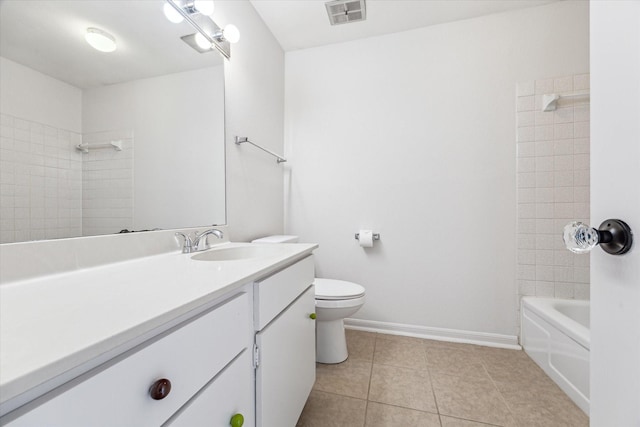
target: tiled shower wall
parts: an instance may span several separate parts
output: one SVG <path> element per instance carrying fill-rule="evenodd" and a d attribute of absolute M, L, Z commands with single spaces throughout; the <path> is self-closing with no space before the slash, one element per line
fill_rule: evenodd
<path fill-rule="evenodd" d="M 74 132 L 3 114 L 1 118 L 0 157 L 0 243 L 4 243 L 116 233 L 123 229 L 133 229 L 133 131 L 104 132 L 81 135 Z M 92 144 L 107 142 L 112 140 L 122 140 L 123 150 L 103 149 L 91 149 L 84 154 L 74 148 L 83 141 Z"/>
<path fill-rule="evenodd" d="M 83 134 L 83 142 L 90 145 L 101 144 L 108 144 L 112 141 L 120 141 L 122 145 L 122 152 L 111 148 L 89 149 L 88 153 L 83 154 L 82 173 L 83 193 L 82 191 L 83 235 L 86 236 L 116 233 L 124 229 L 133 230 L 133 131 L 125 130 L 123 131 L 114 131 L 87 133 Z"/>
<path fill-rule="evenodd" d="M 529 295 L 548 297 L 576 299 L 589 299 L 589 255 L 576 255 L 565 249 L 562 239 L 562 232 L 564 225 L 574 219 L 590 224 L 589 149 L 590 145 L 589 124 L 589 99 L 559 99 L 557 111 L 542 112 L 542 94 L 558 94 L 583 93 L 589 91 L 589 74 L 582 74 L 556 78 L 531 81 L 519 83 L 517 87 L 517 196 L 518 209 L 517 242 L 518 247 L 517 262 L 518 297 Z"/>
<path fill-rule="evenodd" d="M 81 134 L 8 115 L 1 114 L 0 163 L 0 243 L 7 243 L 30 240 L 82 236 L 82 156 L 74 147 L 81 142 Z"/>

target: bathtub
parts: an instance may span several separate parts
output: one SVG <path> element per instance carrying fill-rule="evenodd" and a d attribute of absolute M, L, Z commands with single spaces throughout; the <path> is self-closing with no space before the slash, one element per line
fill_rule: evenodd
<path fill-rule="evenodd" d="M 585 413 L 589 415 L 589 366 L 590 356 L 589 301 L 530 297 L 523 297 L 521 304 L 521 343 L 525 351 L 549 376 Z"/>

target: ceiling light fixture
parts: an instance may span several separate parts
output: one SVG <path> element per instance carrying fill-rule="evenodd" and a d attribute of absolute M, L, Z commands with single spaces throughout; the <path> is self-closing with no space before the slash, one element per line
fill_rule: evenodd
<path fill-rule="evenodd" d="M 115 37 L 103 30 L 96 28 L 91 27 L 87 28 L 85 36 L 86 41 L 95 49 L 102 52 L 111 52 L 115 51 L 117 47 Z"/>

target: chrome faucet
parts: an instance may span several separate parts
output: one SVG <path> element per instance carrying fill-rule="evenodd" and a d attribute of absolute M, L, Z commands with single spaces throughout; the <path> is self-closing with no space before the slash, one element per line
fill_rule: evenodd
<path fill-rule="evenodd" d="M 181 236 L 184 240 L 183 248 L 182 249 L 182 253 L 190 253 L 205 249 L 199 249 L 200 243 L 204 237 L 205 243 L 209 235 L 214 235 L 220 239 L 223 239 L 223 234 L 221 230 L 215 229 L 210 229 L 198 234 L 196 232 L 196 236 L 193 240 L 190 235 L 180 232 L 176 232 L 175 235 L 176 237 Z M 204 248 L 208 250 L 208 247 Z"/>
<path fill-rule="evenodd" d="M 217 238 L 222 239 L 223 237 L 223 232 L 217 229 L 213 228 L 196 235 L 196 237 L 193 243 L 193 247 L 194 251 L 199 251 L 200 242 L 204 237 L 205 245 L 206 247 L 207 240 L 209 235 L 215 235 Z M 208 250 L 208 247 L 204 248 Z"/>

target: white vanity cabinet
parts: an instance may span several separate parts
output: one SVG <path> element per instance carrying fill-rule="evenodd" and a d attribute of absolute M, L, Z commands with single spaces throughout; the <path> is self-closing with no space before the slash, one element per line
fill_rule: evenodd
<path fill-rule="evenodd" d="M 295 264 L 254 285 L 254 326 L 257 332 L 255 339 L 256 381 L 256 427 L 295 427 L 315 380 L 315 294 L 313 285 L 314 275 L 313 257 L 309 256 Z"/>
<path fill-rule="evenodd" d="M 251 302 L 248 293 L 241 293 L 193 320 L 166 333 L 158 339 L 131 354 L 83 381 L 76 380 L 77 384 L 6 425 L 11 427 L 32 426 L 62 427 L 81 426 L 159 426 L 165 422 L 200 390 L 219 374 L 222 370 L 243 353 L 250 353 L 252 330 L 250 323 Z M 241 412 L 252 421 L 254 412 L 252 391 L 253 387 L 251 375 L 238 376 L 236 387 L 245 395 L 226 402 L 231 406 L 228 411 Z M 201 425 L 230 425 L 228 420 L 225 424 L 205 423 Z M 170 390 L 166 385 L 162 380 L 170 381 Z M 250 372 L 251 368 L 249 363 L 243 367 Z M 220 378 L 228 382 L 227 376 L 221 374 Z M 241 369 L 240 363 L 231 369 Z M 225 408 L 219 407 L 219 411 L 223 412 Z"/>
<path fill-rule="evenodd" d="M 155 329 L 147 330 L 119 347 L 108 348 L 110 356 L 98 353 L 71 367 L 78 370 L 85 365 L 87 370 L 75 378 L 64 370 L 65 380 L 40 395 L 27 388 L 24 393 L 33 393 L 0 418 L 0 425 L 11 427 L 88 427 L 146 427 L 197 427 L 202 426 L 295 427 L 315 380 L 315 311 L 313 245 L 301 246 L 305 252 L 291 252 L 290 258 L 266 267 L 261 260 L 253 273 L 244 267 L 225 266 L 224 273 L 234 278 L 232 288 L 209 299 L 207 293 L 200 297 L 206 301 L 176 318 L 166 311 L 156 310 L 165 323 Z M 215 286 L 215 270 L 200 267 L 209 265 L 184 263 L 189 274 L 198 268 L 214 277 L 201 276 L 200 287 L 210 282 Z M 162 294 L 163 302 L 180 298 L 182 290 L 174 286 L 167 286 Z M 96 336 L 96 341 L 113 339 L 113 335 Z M 112 289 L 105 278 L 105 294 Z M 130 328 L 141 328 L 140 324 L 131 322 Z M 92 305 L 100 309 L 99 301 Z M 105 316 L 93 316 L 102 321 Z M 182 266 L 183 258 L 177 258 Z"/>

